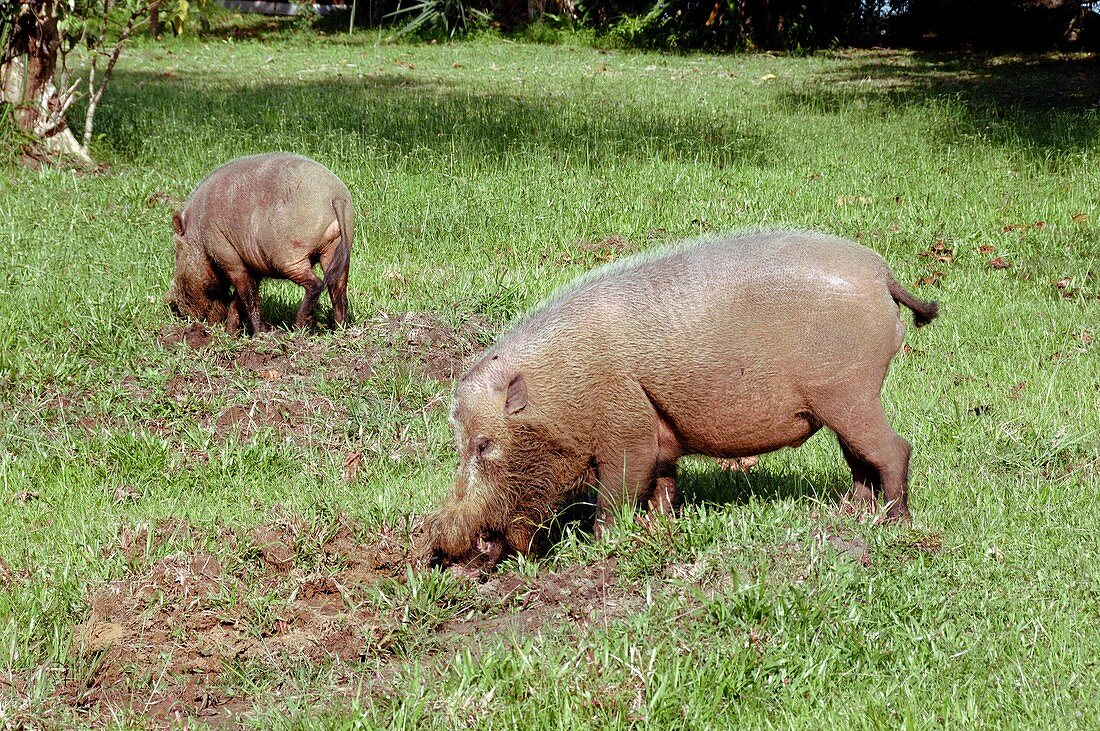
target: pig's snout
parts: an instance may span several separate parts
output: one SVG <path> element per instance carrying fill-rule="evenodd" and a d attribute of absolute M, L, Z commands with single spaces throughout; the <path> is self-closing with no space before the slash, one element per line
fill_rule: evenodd
<path fill-rule="evenodd" d="M 448 569 L 454 573 L 476 579 L 481 572 L 491 570 L 501 559 L 505 552 L 505 537 L 494 531 L 482 531 L 464 554 L 457 556 L 449 553 L 437 545 L 429 549 L 428 566 Z"/>

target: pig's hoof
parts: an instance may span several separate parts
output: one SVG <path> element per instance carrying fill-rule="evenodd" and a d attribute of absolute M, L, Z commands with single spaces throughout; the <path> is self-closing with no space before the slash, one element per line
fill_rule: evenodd
<path fill-rule="evenodd" d="M 908 511 L 903 513 L 893 514 L 888 513 L 878 519 L 878 523 L 885 525 L 894 525 L 904 527 L 910 527 L 912 524 L 912 518 Z"/>

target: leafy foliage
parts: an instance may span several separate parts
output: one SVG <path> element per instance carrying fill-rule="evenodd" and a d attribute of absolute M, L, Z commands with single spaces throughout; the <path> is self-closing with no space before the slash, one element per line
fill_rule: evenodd
<path fill-rule="evenodd" d="M 412 33 L 423 35 L 442 34 L 449 38 L 465 35 L 477 21 L 490 21 L 490 15 L 484 11 L 474 7 L 465 0 L 417 0 L 413 5 L 401 5 L 387 17 L 413 16 L 411 20 L 398 32 L 402 35 Z"/>
<path fill-rule="evenodd" d="M 826 0 L 814 3 L 797 0 L 659 0 L 643 12 L 631 7 L 629 1 L 620 8 L 621 15 L 612 32 L 632 45 L 657 48 L 722 50 L 771 49 L 794 50 L 840 44 L 851 45 L 877 41 L 880 36 L 886 4 L 883 0 Z M 617 10 L 594 4 L 587 8 L 589 15 L 611 15 Z"/>

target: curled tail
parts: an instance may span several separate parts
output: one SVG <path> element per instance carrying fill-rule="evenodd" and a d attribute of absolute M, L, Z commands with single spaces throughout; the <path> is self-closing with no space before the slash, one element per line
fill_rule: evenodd
<path fill-rule="evenodd" d="M 888 281 L 888 289 L 895 302 L 904 305 L 913 312 L 914 326 L 919 327 L 929 324 L 938 314 L 938 303 L 934 301 L 928 301 L 920 300 L 907 290 L 891 276 Z"/>
<path fill-rule="evenodd" d="M 340 231 L 340 239 L 330 264 L 324 271 L 323 285 L 328 291 L 333 307 L 334 320 L 339 325 L 346 325 L 348 321 L 347 291 L 346 292 L 354 225 L 354 211 L 349 197 L 342 196 L 332 199 L 332 205 Z"/>

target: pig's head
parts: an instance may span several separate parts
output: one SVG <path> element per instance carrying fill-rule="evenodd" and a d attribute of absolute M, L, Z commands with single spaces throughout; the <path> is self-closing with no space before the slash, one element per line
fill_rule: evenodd
<path fill-rule="evenodd" d="M 187 239 L 183 213 L 176 213 L 173 217 L 173 244 L 175 261 L 174 276 L 164 301 L 175 316 L 213 323 L 226 321 L 227 315 L 228 292 L 200 245 Z"/>
<path fill-rule="evenodd" d="M 531 551 L 536 532 L 581 485 L 589 467 L 588 458 L 568 446 L 546 410 L 529 401 L 525 374 L 502 367 L 480 368 L 476 366 L 458 383 L 450 420 L 456 442 L 459 462 L 454 486 L 443 505 L 427 519 L 427 535 L 433 564 L 453 567 L 472 573 L 493 567 L 503 556 Z"/>

